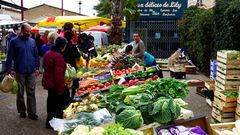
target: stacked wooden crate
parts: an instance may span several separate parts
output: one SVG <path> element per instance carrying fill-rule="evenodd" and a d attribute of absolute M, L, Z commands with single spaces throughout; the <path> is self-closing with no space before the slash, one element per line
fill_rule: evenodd
<path fill-rule="evenodd" d="M 240 84 L 240 55 L 231 53 L 229 50 L 229 52 L 225 52 L 219 51 L 217 54 L 217 72 L 215 86 L 214 98 L 212 116 L 215 121 L 220 122 L 231 122 L 235 121 L 235 113 L 237 105 L 237 96 L 232 96 L 233 92 L 233 95 L 237 95 Z"/>
<path fill-rule="evenodd" d="M 236 115 L 235 116 L 236 120 L 240 120 L 240 94 L 237 100 L 237 102 Z M 240 86 L 239 88 L 239 93 L 240 91 Z"/>
<path fill-rule="evenodd" d="M 168 71 L 169 70 L 168 65 L 168 59 L 159 59 L 161 58 L 157 59 L 156 61 L 160 68 L 164 71 Z"/>

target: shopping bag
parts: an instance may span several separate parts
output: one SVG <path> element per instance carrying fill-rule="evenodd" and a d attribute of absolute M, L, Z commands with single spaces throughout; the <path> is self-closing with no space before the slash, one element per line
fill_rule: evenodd
<path fill-rule="evenodd" d="M 73 67 L 69 64 L 67 64 L 67 68 L 65 72 L 65 84 L 67 88 L 71 88 L 73 83 L 73 80 L 76 79 L 77 73 L 74 67 Z"/>
<path fill-rule="evenodd" d="M 6 75 L 2 81 L 0 87 L 1 90 L 6 93 L 11 91 L 13 87 L 14 77 L 10 75 Z"/>
<path fill-rule="evenodd" d="M 17 94 L 17 93 L 19 89 L 19 85 L 17 81 L 15 80 L 17 79 L 14 79 L 13 86 L 11 92 L 13 94 Z"/>

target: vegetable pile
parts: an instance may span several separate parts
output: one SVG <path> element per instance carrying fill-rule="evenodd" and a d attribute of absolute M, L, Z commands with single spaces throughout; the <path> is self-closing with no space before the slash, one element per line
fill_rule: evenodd
<path fill-rule="evenodd" d="M 144 121 L 144 123 L 148 124 L 154 122 L 154 121 L 158 122 L 162 124 L 166 124 L 171 122 L 178 118 L 180 114 L 180 105 L 185 106 L 187 105 L 178 100 L 173 100 L 173 98 L 182 98 L 186 97 L 188 93 L 187 84 L 184 82 L 176 81 L 178 80 L 167 78 L 169 79 L 159 79 L 154 82 L 147 82 L 141 85 L 128 87 L 120 86 L 116 86 L 111 89 L 108 94 L 104 95 L 101 101 L 101 107 L 105 107 L 110 111 L 116 114 L 116 122 L 123 124 L 124 127 L 129 127 L 131 122 L 131 128 L 135 129 L 140 127 L 141 123 L 141 116 Z M 139 120 L 137 124 L 134 118 L 128 119 L 129 116 L 139 116 L 135 118 Z M 142 113 L 140 118 L 139 110 Z M 119 111 L 118 107 L 119 108 L 124 108 Z M 122 117 L 120 121 L 120 116 Z"/>

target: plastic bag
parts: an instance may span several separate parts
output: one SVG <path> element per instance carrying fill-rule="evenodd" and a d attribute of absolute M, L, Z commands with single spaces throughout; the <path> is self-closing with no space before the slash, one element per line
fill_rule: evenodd
<path fill-rule="evenodd" d="M 14 77 L 10 75 L 6 75 L 3 80 L 2 79 L 1 86 L 0 87 L 2 91 L 6 93 L 11 91 L 13 87 Z"/>
<path fill-rule="evenodd" d="M 17 94 L 17 93 L 19 89 L 19 85 L 17 81 L 16 80 L 15 78 L 14 80 L 12 90 L 11 89 L 12 94 Z"/>
<path fill-rule="evenodd" d="M 65 84 L 67 88 L 71 88 L 73 84 L 73 80 L 76 79 L 77 73 L 74 67 L 73 67 L 69 64 L 67 64 L 67 68 L 65 72 Z"/>
<path fill-rule="evenodd" d="M 81 56 L 80 58 L 75 60 L 76 64 L 76 65 L 78 69 L 84 66 L 85 68 L 86 64 L 86 60 Z"/>

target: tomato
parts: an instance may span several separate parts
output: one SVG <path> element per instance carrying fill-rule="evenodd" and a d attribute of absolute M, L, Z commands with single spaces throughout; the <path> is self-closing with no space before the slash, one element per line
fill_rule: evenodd
<path fill-rule="evenodd" d="M 85 91 L 86 89 L 87 88 L 82 88 L 81 91 Z"/>
<path fill-rule="evenodd" d="M 107 83 L 106 81 L 105 86 L 109 87 L 111 85 L 108 81 Z"/>
<path fill-rule="evenodd" d="M 98 84 L 99 89 L 100 88 L 104 88 L 104 84 Z"/>
<path fill-rule="evenodd" d="M 144 81 L 139 81 L 139 83 L 144 84 L 146 82 Z"/>
<path fill-rule="evenodd" d="M 100 90 L 99 86 L 98 88 L 97 86 L 96 89 L 94 91 Z"/>
<path fill-rule="evenodd" d="M 87 88 L 86 92 L 91 92 L 91 88 Z"/>
<path fill-rule="evenodd" d="M 92 87 L 91 85 L 91 89 L 95 89 L 97 87 L 93 85 Z"/>

